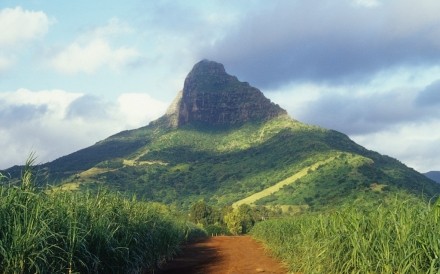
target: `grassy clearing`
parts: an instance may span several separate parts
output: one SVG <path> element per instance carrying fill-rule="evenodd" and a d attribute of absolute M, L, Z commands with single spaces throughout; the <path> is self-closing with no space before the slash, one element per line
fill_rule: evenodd
<path fill-rule="evenodd" d="M 89 169 L 85 171 L 84 171 L 79 174 L 80 178 L 88 178 L 94 176 L 111 171 L 113 169 L 106 168 L 102 168 L 94 167 Z"/>
<path fill-rule="evenodd" d="M 153 269 L 163 261 L 175 254 L 179 246 L 191 233 L 197 227 L 191 227 L 163 205 L 137 201 L 133 199 L 125 199 L 118 195 L 103 191 L 94 194 L 77 192 L 45 191 L 36 187 L 36 180 L 29 161 L 26 166 L 20 184 L 15 186 L 0 186 L 0 273 L 141 273 L 146 270 Z M 3 181 L 8 181 L 3 177 Z"/>
<path fill-rule="evenodd" d="M 252 231 L 254 237 L 264 242 L 276 255 L 284 260 L 289 265 L 292 272 L 309 273 L 440 273 L 440 248 L 439 244 L 440 234 L 440 202 L 430 206 L 422 201 L 400 193 L 395 197 L 377 206 L 361 206 L 353 204 L 335 212 L 316 214 L 306 214 L 295 218 L 271 220 L 256 224 Z"/>
<path fill-rule="evenodd" d="M 305 176 L 309 173 L 315 171 L 319 167 L 328 163 L 332 161 L 336 158 L 332 157 L 323 161 L 316 162 L 316 163 L 303 169 L 291 176 L 263 190 L 245 198 L 234 203 L 233 202 L 233 207 L 237 207 L 243 204 L 253 204 L 257 201 L 274 193 L 278 191 L 284 187 L 284 186 L 289 185 L 293 183 L 299 179 Z"/>

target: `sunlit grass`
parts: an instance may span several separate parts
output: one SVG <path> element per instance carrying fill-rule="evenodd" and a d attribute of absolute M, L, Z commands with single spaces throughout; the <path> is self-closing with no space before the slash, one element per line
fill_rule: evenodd
<path fill-rule="evenodd" d="M 304 168 L 293 175 L 261 191 L 247 197 L 234 203 L 232 207 L 237 207 L 243 204 L 252 204 L 259 200 L 272 194 L 278 191 L 284 187 L 284 186 L 289 185 L 293 183 L 299 179 L 305 176 L 309 173 L 315 171 L 319 167 L 328 163 L 332 161 L 337 157 L 331 157 L 331 158 L 321 161 L 314 163 L 314 164 Z"/>
<path fill-rule="evenodd" d="M 352 204 L 332 213 L 309 214 L 287 219 L 281 219 L 265 221 L 257 224 L 252 231 L 253 236 L 261 240 L 279 257 L 286 261 L 293 272 L 308 273 L 438 273 L 440 269 L 440 203 L 429 205 L 423 201 L 400 194 L 378 206 L 369 205 L 365 206 Z"/>
<path fill-rule="evenodd" d="M 20 184 L 13 186 L 8 184 L 8 179 L 2 176 L 3 184 L 0 188 L 0 273 L 141 273 L 148 269 L 154 269 L 160 263 L 174 254 L 182 241 L 191 234 L 189 225 L 165 206 L 160 204 L 137 201 L 104 191 L 93 193 L 44 190 L 36 187 L 36 178 L 32 169 L 32 158 L 24 169 Z"/>

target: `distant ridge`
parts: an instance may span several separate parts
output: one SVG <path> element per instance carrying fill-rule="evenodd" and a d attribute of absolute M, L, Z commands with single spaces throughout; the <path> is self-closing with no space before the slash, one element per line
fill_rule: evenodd
<path fill-rule="evenodd" d="M 440 171 L 430 171 L 426 173 L 424 173 L 425 176 L 438 183 L 440 183 Z"/>

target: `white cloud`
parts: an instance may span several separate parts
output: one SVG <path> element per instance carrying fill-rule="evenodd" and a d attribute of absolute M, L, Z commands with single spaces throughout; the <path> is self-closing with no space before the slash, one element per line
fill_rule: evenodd
<path fill-rule="evenodd" d="M 112 69 L 117 70 L 125 66 L 135 63 L 140 56 L 140 54 L 136 49 L 127 47 L 112 48 L 108 41 L 100 38 L 96 38 L 86 43 L 74 42 L 53 57 L 50 63 L 54 68 L 63 73 L 70 74 L 75 74 L 81 72 L 91 74 L 102 68 L 108 67 Z"/>
<path fill-rule="evenodd" d="M 109 20 L 106 25 L 95 28 L 90 31 L 90 33 L 86 33 L 86 35 L 91 35 L 99 37 L 107 37 L 117 35 L 126 34 L 130 34 L 134 32 L 134 30 L 130 25 L 125 22 L 122 21 L 118 18 L 114 17 Z"/>
<path fill-rule="evenodd" d="M 10 92 L 4 92 L 0 93 L 0 100 L 8 105 L 47 105 L 55 111 L 66 108 L 72 101 L 79 97 L 83 95 L 82 93 L 74 93 L 61 90 L 52 90 L 32 91 L 28 89 L 21 88 L 16 91 Z"/>
<path fill-rule="evenodd" d="M 16 164 L 23 164 L 30 152 L 35 152 L 38 157 L 38 161 L 43 163 L 73 152 L 90 145 L 122 130 L 144 126 L 165 112 L 166 104 L 151 97 L 147 94 L 133 93 L 122 94 L 115 102 L 107 102 L 100 98 L 94 97 L 80 93 L 69 92 L 61 90 L 49 90 L 33 91 L 26 89 L 20 89 L 16 91 L 0 93 L 0 141 L 3 145 L 0 161 L 0 169 L 9 167 Z M 87 115 L 83 112 L 88 109 Z"/>
<path fill-rule="evenodd" d="M 33 11 L 25 10 L 19 6 L 14 8 L 8 8 L 0 9 L 0 24 L 1 28 L 0 35 L 0 73 L 7 71 L 15 65 L 18 53 L 21 53 L 24 48 L 29 47 L 30 43 L 44 36 L 48 32 L 49 26 L 53 23 L 43 11 Z"/>
<path fill-rule="evenodd" d="M 91 28 L 88 29 L 81 34 L 71 43 L 63 48 L 54 51 L 50 59 L 49 64 L 59 72 L 67 74 L 74 74 L 81 73 L 92 74 L 101 69 L 108 68 L 118 71 L 128 66 L 137 65 L 142 58 L 140 53 L 135 47 L 127 46 L 114 46 L 126 40 L 121 38 L 123 35 L 132 34 L 134 31 L 128 24 L 116 18 L 112 18 L 105 25 Z"/>
<path fill-rule="evenodd" d="M 126 122 L 127 126 L 134 127 L 142 125 L 156 118 L 165 113 L 168 104 L 157 100 L 153 98 L 147 94 L 139 93 L 124 93 L 126 94 L 121 94 L 117 100 L 120 117 Z"/>
<path fill-rule="evenodd" d="M 369 149 L 374 150 L 398 159 L 407 165 L 421 172 L 425 172 L 433 170 L 439 170 L 440 156 L 440 146 L 437 145 L 440 141 L 440 132 L 433 130 L 440 127 L 440 120 L 434 121 L 427 121 L 423 123 L 411 123 L 398 128 L 391 128 L 375 133 L 363 135 L 357 135 L 351 136 L 353 140 Z"/>
<path fill-rule="evenodd" d="M 378 0 L 353 0 L 353 4 L 355 4 L 355 5 L 369 8 L 373 8 L 381 5 L 381 2 Z"/>
<path fill-rule="evenodd" d="M 32 11 L 24 10 L 20 7 L 13 8 L 7 8 L 0 10 L 0 24 L 1 28 L 0 43 L 0 48 L 6 48 L 20 46 L 24 43 L 41 37 L 47 32 L 51 22 L 45 13 L 41 11 Z"/>

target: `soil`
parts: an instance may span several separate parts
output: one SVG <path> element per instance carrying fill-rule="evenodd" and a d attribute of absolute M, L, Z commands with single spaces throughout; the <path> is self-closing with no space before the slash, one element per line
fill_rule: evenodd
<path fill-rule="evenodd" d="M 268 255 L 263 246 L 248 236 L 218 236 L 210 238 L 184 246 L 180 255 L 165 265 L 156 273 L 165 274 L 199 274 L 235 274 L 258 273 L 285 274 L 289 271 L 278 261 Z"/>

